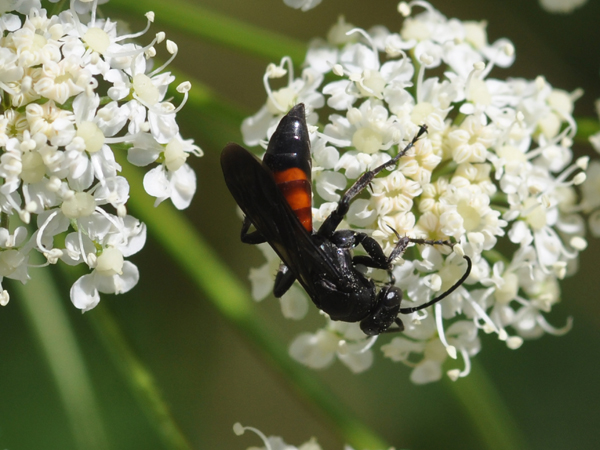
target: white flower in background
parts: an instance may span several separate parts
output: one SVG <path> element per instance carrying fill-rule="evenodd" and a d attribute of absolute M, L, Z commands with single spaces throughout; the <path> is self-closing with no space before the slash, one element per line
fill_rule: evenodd
<path fill-rule="evenodd" d="M 540 5 L 548 12 L 553 13 L 560 13 L 565 14 L 573 12 L 575 9 L 579 8 L 585 4 L 588 0 L 539 0 Z"/>
<path fill-rule="evenodd" d="M 583 211 L 589 214 L 589 224 L 592 234 L 596 237 L 600 237 L 600 162 L 595 160 L 590 162 L 587 177 L 581 187 L 583 199 L 580 206 Z M 600 131 L 588 138 L 590 142 L 596 151 L 600 154 Z M 596 111 L 600 119 L 600 99 L 597 99 L 595 103 Z"/>
<path fill-rule="evenodd" d="M 277 272 L 280 264 L 279 258 L 267 243 L 258 245 L 268 263 L 260 268 L 251 268 L 249 275 L 252 285 L 252 298 L 256 301 L 261 301 L 269 295 L 273 291 L 274 283 L 274 279 L 273 274 Z M 279 299 L 284 317 L 295 320 L 299 320 L 305 317 L 309 308 L 309 302 L 301 287 L 295 284 Z"/>
<path fill-rule="evenodd" d="M 283 0 L 286 5 L 296 9 L 301 9 L 302 11 L 306 11 L 315 7 L 319 4 L 320 4 L 322 0 Z"/>
<path fill-rule="evenodd" d="M 71 289 L 71 300 L 77 308 L 86 311 L 97 305 L 101 293 L 123 293 L 134 287 L 139 279 L 138 267 L 124 259 L 141 250 L 146 238 L 145 226 L 127 213 L 126 204 L 129 197 L 129 182 L 119 174 L 121 168 L 114 155 L 117 145 L 128 148 L 128 161 L 139 166 L 150 166 L 144 181 L 146 191 L 157 198 L 157 203 L 169 198 L 179 210 L 188 206 L 196 188 L 195 174 L 185 162 L 190 153 L 201 157 L 200 148 L 179 135 L 176 114 L 187 100 L 190 83 L 181 83 L 177 89 L 184 97 L 178 107 L 165 100 L 168 86 L 175 78 L 164 70 L 177 53 L 177 46 L 159 31 L 145 47 L 125 41 L 143 35 L 151 26 L 155 15 L 149 12 L 146 30 L 134 35 L 119 34 L 115 21 L 98 18 L 96 7 L 106 1 L 72 1 L 69 13 L 49 17 L 37 0 L 7 2 L 11 8 L 0 17 L 4 32 L 0 52 L 0 83 L 5 107 L 0 117 L 0 207 L 3 225 L 0 229 L 0 283 L 5 276 L 25 282 L 29 279 L 29 256 L 32 251 L 40 252 L 46 259 L 45 265 L 62 261 L 71 265 L 85 263 L 91 271 L 75 282 Z M 167 63 L 151 70 L 155 47 L 164 41 L 171 58 Z M 0 304 L 6 304 L 9 296 L 0 286 Z"/>
<path fill-rule="evenodd" d="M 559 327 L 551 326 L 545 316 L 561 298 L 559 280 L 576 272 L 578 253 L 587 247 L 582 212 L 591 213 L 590 224 L 593 233 L 600 236 L 600 165 L 595 161 L 588 165 L 588 158 L 574 159 L 571 147 L 576 131 L 572 105 L 582 91 L 567 92 L 554 88 L 541 75 L 533 80 L 502 76 L 499 68 L 508 68 L 515 59 L 515 49 L 506 38 L 489 44 L 484 22 L 463 22 L 445 17 L 424 0 L 398 4 L 398 11 L 406 18 L 397 33 L 378 26 L 364 31 L 340 19 L 325 39 L 315 40 L 309 47 L 301 79 L 292 77 L 291 62 L 285 57 L 280 66 L 270 65 L 264 77 L 268 98 L 266 104 L 241 127 L 247 145 L 265 145 L 280 119 L 295 104 L 304 102 L 312 140 L 314 195 L 313 219 L 317 229 L 334 208 L 342 193 L 361 173 L 393 157 L 414 136 L 422 123 L 428 125 L 428 132 L 399 162 L 396 169 L 382 174 L 371 183 L 368 196 L 354 200 L 340 228 L 351 228 L 374 236 L 388 254 L 397 240 L 390 227 L 405 236 L 458 242 L 474 264 L 466 282 L 436 306 L 401 317 L 406 330 L 381 347 L 386 357 L 412 367 L 411 381 L 419 384 L 438 380 L 445 371 L 453 381 L 470 373 L 470 360 L 481 350 L 480 331 L 494 335 L 511 349 L 519 348 L 525 340 L 547 333 L 558 335 L 570 330 L 571 318 Z M 402 308 L 422 304 L 446 291 L 466 272 L 465 260 L 455 252 L 429 246 L 413 246 L 400 258 L 394 271 L 396 283 L 404 292 Z M 327 320 L 327 324 L 320 330 L 300 334 L 290 345 L 291 357 L 312 368 L 324 368 L 338 358 L 356 373 L 371 366 L 375 338 L 366 338 L 355 324 Z M 271 292 L 278 261 L 271 251 L 268 264 L 251 272 L 254 295 L 263 298 Z M 286 84 L 273 91 L 269 81 L 287 74 Z M 318 114 L 325 104 L 333 111 L 324 122 L 318 122 Z M 580 202 L 574 187 L 581 185 L 583 194 Z"/>
<path fill-rule="evenodd" d="M 267 437 L 266 435 L 256 428 L 252 427 L 243 426 L 239 423 L 235 423 L 233 426 L 233 430 L 236 435 L 239 436 L 243 435 L 246 431 L 250 431 L 256 434 L 264 442 L 264 447 L 259 448 L 262 450 L 322 450 L 322 448 L 314 437 L 297 447 L 285 443 L 281 437 L 275 436 L 271 436 Z M 346 445 L 343 450 L 353 450 L 351 446 Z M 252 447 L 248 449 L 259 449 L 256 447 Z M 393 450 L 393 448 L 388 449 Z"/>

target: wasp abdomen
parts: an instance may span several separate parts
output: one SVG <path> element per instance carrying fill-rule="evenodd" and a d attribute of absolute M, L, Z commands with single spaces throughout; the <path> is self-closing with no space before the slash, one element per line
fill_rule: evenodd
<path fill-rule="evenodd" d="M 263 159 L 263 164 L 272 174 L 279 189 L 296 216 L 307 231 L 312 234 L 312 197 L 310 139 L 306 123 L 304 105 L 298 104 L 281 120 L 269 143 L 266 154 Z"/>

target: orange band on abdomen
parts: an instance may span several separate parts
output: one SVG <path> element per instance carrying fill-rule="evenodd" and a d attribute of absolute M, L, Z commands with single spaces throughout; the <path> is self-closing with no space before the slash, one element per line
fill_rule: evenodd
<path fill-rule="evenodd" d="M 307 174 L 299 168 L 290 168 L 282 171 L 273 172 L 273 174 L 276 184 L 286 183 L 287 182 L 301 180 L 307 180 L 308 178 Z"/>
<path fill-rule="evenodd" d="M 283 171 L 273 173 L 275 181 L 287 202 L 304 227 L 308 232 L 312 232 L 312 210 L 311 185 L 305 173 L 300 168 L 291 168 Z"/>

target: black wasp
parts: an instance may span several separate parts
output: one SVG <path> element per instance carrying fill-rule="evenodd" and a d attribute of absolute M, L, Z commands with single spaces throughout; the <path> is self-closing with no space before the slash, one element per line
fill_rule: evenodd
<path fill-rule="evenodd" d="M 443 299 L 464 282 L 471 270 L 471 261 L 466 255 L 467 271 L 447 292 L 418 307 L 400 308 L 402 290 L 395 286 L 392 272 L 392 261 L 401 255 L 410 243 L 454 246 L 449 242 L 398 237 L 398 242 L 389 256 L 385 255 L 380 245 L 367 234 L 350 230 L 336 230 L 348 211 L 351 201 L 368 186 L 377 174 L 387 167 L 393 167 L 428 129 L 423 125 L 410 143 L 391 160 L 363 174 L 342 196 L 337 207 L 315 232 L 312 227 L 311 204 L 311 168 L 310 143 L 303 104 L 298 104 L 282 119 L 270 140 L 262 162 L 247 150 L 234 143 L 227 144 L 221 155 L 221 164 L 227 186 L 245 215 L 240 237 L 244 243 L 255 244 L 268 242 L 283 262 L 276 276 L 274 288 L 274 297 L 281 297 L 297 279 L 317 306 L 335 320 L 360 323 L 361 330 L 368 335 L 376 335 L 389 331 L 400 331 L 405 328 L 397 314 L 408 314 L 425 308 Z M 357 264 L 388 271 L 390 280 L 378 290 L 373 280 L 356 268 Z M 353 256 L 352 248 L 362 245 L 367 255 Z M 395 322 L 399 328 L 389 328 Z M 256 230 L 249 233 L 251 224 Z"/>

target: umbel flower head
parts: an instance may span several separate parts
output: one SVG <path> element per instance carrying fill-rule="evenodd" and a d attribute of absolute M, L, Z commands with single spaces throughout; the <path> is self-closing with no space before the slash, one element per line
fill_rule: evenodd
<path fill-rule="evenodd" d="M 456 241 L 473 262 L 473 270 L 464 284 L 440 303 L 402 318 L 407 329 L 380 348 L 386 357 L 412 367 L 411 379 L 417 384 L 440 380 L 446 362 L 448 376 L 454 380 L 470 373 L 470 358 L 481 350 L 480 332 L 494 335 L 512 349 L 520 348 L 524 340 L 548 333 L 559 335 L 571 328 L 571 318 L 557 328 L 546 321 L 546 315 L 561 298 L 559 280 L 576 272 L 578 253 L 586 247 L 585 226 L 575 187 L 585 181 L 588 158 L 574 159 L 571 147 L 577 128 L 571 112 L 580 91 L 568 92 L 552 87 L 541 75 L 534 79 L 492 77 L 514 63 L 515 51 L 510 41 L 503 38 L 489 44 L 485 23 L 447 18 L 425 1 L 398 4 L 398 10 L 404 18 L 399 33 L 378 25 L 367 30 L 354 27 L 340 18 L 324 38 L 311 42 L 300 77 L 295 77 L 289 57 L 268 67 L 263 81 L 269 98 L 259 112 L 244 121 L 242 128 L 246 145 L 265 145 L 282 116 L 296 103 L 305 103 L 310 130 L 315 190 L 313 218 L 318 227 L 335 207 L 340 195 L 359 175 L 391 158 L 426 124 L 429 131 L 400 161 L 397 168 L 373 180 L 369 195 L 354 201 L 341 227 L 358 230 L 374 237 L 389 255 L 397 240 L 393 230 L 404 237 Z M 451 287 L 465 271 L 465 260 L 455 253 L 430 246 L 410 247 L 393 271 L 398 285 L 404 292 L 403 308 L 423 304 Z M 300 334 L 289 347 L 292 357 L 313 368 L 325 367 L 337 358 L 357 373 L 372 365 L 374 338 L 366 339 L 356 324 L 328 321 L 321 330 Z M 278 260 L 266 246 L 267 265 L 251 271 L 254 297 L 260 299 L 270 293 Z M 307 298 L 299 288 L 281 298 L 285 316 L 296 320 L 305 314 Z M 277 89 L 271 86 L 273 79 L 286 77 Z"/>
<path fill-rule="evenodd" d="M 153 21 L 154 13 L 147 13 L 147 28 L 136 34 L 119 34 L 115 21 L 96 17 L 96 2 L 72 1 L 68 10 L 50 18 L 37 0 L 12 2 L 14 10 L 1 12 L 0 21 L 0 89 L 2 104 L 0 119 L 0 282 L 6 277 L 26 282 L 29 277 L 29 259 L 33 250 L 45 256 L 46 265 L 62 261 L 70 265 L 85 263 L 91 271 L 75 282 L 71 289 L 71 300 L 77 308 L 87 312 L 99 302 L 99 293 L 123 293 L 135 286 L 139 277 L 137 267 L 124 259 L 139 251 L 145 243 L 145 225 L 127 213 L 126 204 L 129 197 L 129 182 L 119 174 L 121 167 L 115 159 L 114 149 L 128 148 L 127 161 L 138 166 L 152 165 L 144 179 L 144 188 L 160 202 L 169 198 L 179 210 L 188 206 L 196 188 L 195 174 L 185 162 L 190 153 L 200 156 L 200 148 L 180 136 L 175 115 L 186 101 L 190 83 L 181 83 L 177 89 L 184 97 L 178 108 L 163 99 L 174 76 L 163 70 L 177 53 L 177 46 L 160 31 L 143 47 L 129 41 L 145 34 Z M 152 58 L 156 53 L 155 46 L 164 43 L 171 58 L 166 64 L 152 69 Z M 8 302 L 8 292 L 0 288 L 1 304 Z"/>

